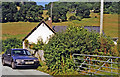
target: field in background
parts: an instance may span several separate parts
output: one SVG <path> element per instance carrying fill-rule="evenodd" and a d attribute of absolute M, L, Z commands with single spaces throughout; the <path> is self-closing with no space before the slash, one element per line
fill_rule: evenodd
<path fill-rule="evenodd" d="M 2 39 L 12 38 L 16 38 L 23 39 L 34 27 L 38 25 L 38 23 L 22 22 L 13 22 L 11 23 L 3 23 L 2 26 Z"/>
<path fill-rule="evenodd" d="M 34 23 L 36 22 L 9 22 L 7 23 L 2 23 L 2 39 L 12 38 L 16 37 L 15 38 L 23 39 L 33 28 L 39 24 L 39 22 Z M 103 25 L 104 33 L 107 35 L 113 37 L 118 37 L 118 15 L 116 14 L 104 14 L 104 27 Z M 100 20 L 100 17 L 98 13 L 91 13 L 91 18 L 85 18 L 81 21 L 76 20 L 63 22 L 55 23 L 51 24 L 54 26 L 59 26 L 57 25 L 62 26 L 67 26 L 72 24 L 76 26 L 99 26 L 100 22 L 99 24 Z M 69 12 L 67 15 L 67 17 L 71 15 Z M 44 16 L 47 17 L 47 14 L 46 16 L 44 12 Z M 97 18 L 94 17 L 96 16 Z"/>

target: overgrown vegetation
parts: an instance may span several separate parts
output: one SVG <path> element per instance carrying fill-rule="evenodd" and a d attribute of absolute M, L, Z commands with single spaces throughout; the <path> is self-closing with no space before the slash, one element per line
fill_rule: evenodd
<path fill-rule="evenodd" d="M 47 45 L 46 43 L 44 50 L 45 50 L 45 54 L 46 64 L 48 66 L 48 70 L 52 71 L 53 73 L 51 74 L 56 75 L 61 74 L 63 75 L 68 73 L 69 72 L 74 72 L 75 68 L 75 65 L 72 58 L 72 54 L 75 53 L 84 54 L 97 55 L 95 54 L 100 55 L 107 55 L 111 56 L 115 55 L 115 56 L 119 53 L 114 51 L 114 46 L 113 42 L 110 37 L 108 37 L 104 36 L 100 37 L 99 33 L 93 32 L 94 31 L 90 32 L 88 31 L 82 27 L 78 26 L 79 27 L 71 26 L 67 29 L 67 31 L 66 32 L 58 33 L 51 38 L 50 39 L 48 43 Z"/>
<path fill-rule="evenodd" d="M 3 52 L 7 50 L 7 49 L 18 48 L 22 48 L 22 41 L 19 39 L 13 38 L 9 38 L 5 40 L 2 40 L 2 50 Z"/>

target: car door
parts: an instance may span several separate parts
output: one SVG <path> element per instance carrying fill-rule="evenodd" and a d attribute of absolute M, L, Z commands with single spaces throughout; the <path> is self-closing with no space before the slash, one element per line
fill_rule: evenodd
<path fill-rule="evenodd" d="M 4 55 L 4 59 L 5 63 L 9 64 L 8 63 L 8 59 L 6 58 L 8 58 L 7 53 L 8 55 L 8 50 L 7 50 Z"/>
<path fill-rule="evenodd" d="M 8 64 L 11 64 L 12 57 L 10 56 L 12 56 L 11 53 L 12 50 L 10 48 L 8 51 L 7 58 Z"/>
<path fill-rule="evenodd" d="M 5 63 L 10 64 L 11 64 L 10 59 L 11 61 L 11 49 L 8 49 L 5 54 L 4 61 L 5 59 Z"/>

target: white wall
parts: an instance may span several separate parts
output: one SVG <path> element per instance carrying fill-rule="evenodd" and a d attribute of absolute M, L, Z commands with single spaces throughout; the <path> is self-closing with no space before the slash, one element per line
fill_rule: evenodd
<path fill-rule="evenodd" d="M 25 49 L 25 45 L 23 40 L 23 49 Z"/>
<path fill-rule="evenodd" d="M 48 42 L 48 38 L 50 38 L 50 35 L 53 35 L 54 33 L 43 23 L 30 36 L 28 36 L 28 38 L 26 38 L 30 43 L 37 43 L 38 40 L 39 38 L 42 38 L 44 43 L 46 42 L 47 43 Z M 46 41 L 47 41 L 47 42 Z"/>

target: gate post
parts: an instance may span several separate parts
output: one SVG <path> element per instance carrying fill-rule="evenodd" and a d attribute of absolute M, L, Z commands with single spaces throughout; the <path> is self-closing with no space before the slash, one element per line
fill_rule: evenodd
<path fill-rule="evenodd" d="M 112 57 L 111 59 L 111 73 L 112 71 Z"/>

